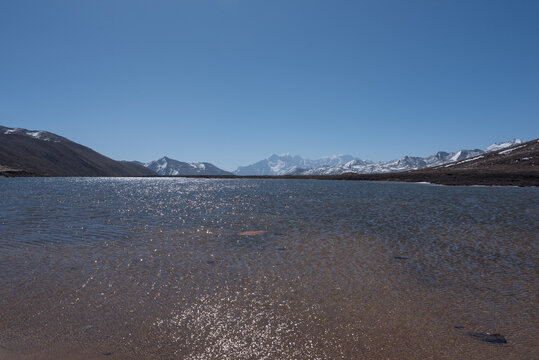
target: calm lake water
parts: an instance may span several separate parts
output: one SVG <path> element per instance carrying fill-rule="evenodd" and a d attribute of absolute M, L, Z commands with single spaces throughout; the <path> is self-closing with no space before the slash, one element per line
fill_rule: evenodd
<path fill-rule="evenodd" d="M 294 180 L 249 180 L 65 178 L 0 179 L 0 359 L 133 359 L 499 359 L 539 359 L 538 280 L 539 188 L 446 187 L 416 184 Z M 486 342 L 487 333 L 499 333 L 507 340 L 504 344 Z M 238 235 L 246 231 L 265 231 L 254 235 Z"/>

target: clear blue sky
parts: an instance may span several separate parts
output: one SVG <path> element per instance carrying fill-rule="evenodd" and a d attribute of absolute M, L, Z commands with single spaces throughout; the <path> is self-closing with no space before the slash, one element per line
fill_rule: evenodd
<path fill-rule="evenodd" d="M 209 161 L 228 170 L 260 160 L 273 153 L 287 152 L 313 158 L 333 154 L 346 153 L 370 160 L 387 160 L 406 155 L 427 155 L 439 150 L 484 147 L 491 143 L 516 137 L 531 139 L 539 136 L 539 1 L 446 0 L 297 1 L 293 0 L 93 1 L 41 1 L 1 0 L 0 5 L 0 125 L 48 130 L 77 141 L 113 158 L 147 161 L 166 155 L 184 161 Z"/>

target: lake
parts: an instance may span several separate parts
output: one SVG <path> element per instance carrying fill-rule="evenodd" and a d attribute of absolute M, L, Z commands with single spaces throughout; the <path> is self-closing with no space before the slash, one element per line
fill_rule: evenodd
<path fill-rule="evenodd" d="M 302 180 L 229 180 L 166 178 L 25 178 L 0 180 L 0 359 L 50 359 L 61 358 L 92 359 L 380 359 L 525 359 L 538 358 L 538 280 L 539 188 L 453 187 L 419 184 Z"/>

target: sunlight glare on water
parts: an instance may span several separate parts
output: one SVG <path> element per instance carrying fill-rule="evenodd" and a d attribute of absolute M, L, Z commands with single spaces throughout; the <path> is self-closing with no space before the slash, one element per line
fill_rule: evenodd
<path fill-rule="evenodd" d="M 294 180 L 221 180 L 168 178 L 136 179 L 79 178 L 65 179 L 0 179 L 0 358 L 106 358 L 259 359 L 301 358 L 310 359 L 444 358 L 513 359 L 537 357 L 537 265 L 539 194 L 536 188 L 447 187 L 411 184 Z M 501 333 L 508 341 L 504 344 L 492 344 L 469 333 Z"/>

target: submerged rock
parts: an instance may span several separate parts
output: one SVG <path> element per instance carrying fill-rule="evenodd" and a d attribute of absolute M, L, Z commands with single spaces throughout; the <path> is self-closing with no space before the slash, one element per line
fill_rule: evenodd
<path fill-rule="evenodd" d="M 239 232 L 238 235 L 243 236 L 248 236 L 257 235 L 267 232 L 263 230 L 259 230 L 257 231 L 249 231 Z"/>
<path fill-rule="evenodd" d="M 507 343 L 507 341 L 503 335 L 496 333 L 492 334 L 492 333 L 469 332 L 468 332 L 469 336 L 473 337 L 485 342 L 501 344 L 502 343 Z"/>

